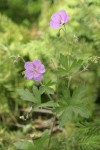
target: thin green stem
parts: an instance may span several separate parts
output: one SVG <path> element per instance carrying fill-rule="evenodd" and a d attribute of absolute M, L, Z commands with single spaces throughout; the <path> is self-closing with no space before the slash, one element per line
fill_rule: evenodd
<path fill-rule="evenodd" d="M 68 90 L 70 88 L 71 78 L 72 77 L 68 77 L 68 81 L 67 84 Z"/>
<path fill-rule="evenodd" d="M 53 122 L 51 129 L 49 140 L 48 145 L 48 150 L 50 149 L 50 145 L 52 136 L 53 128 L 55 124 L 55 118 L 56 120 L 55 116 Z"/>
<path fill-rule="evenodd" d="M 18 57 L 18 59 L 19 57 L 21 61 L 22 60 L 25 64 L 25 60 L 23 58 L 23 56 L 22 58 L 19 54 Z"/>
<path fill-rule="evenodd" d="M 25 61 L 22 56 L 18 55 L 18 56 L 11 55 L 10 58 L 12 58 L 13 61 L 17 63 L 18 62 L 20 61 L 18 60 L 22 60 L 23 63 L 25 63 Z"/>
<path fill-rule="evenodd" d="M 49 150 L 50 146 L 51 140 L 53 129 L 55 123 L 55 119 L 56 119 L 54 115 L 53 123 L 51 129 L 50 136 L 48 144 L 48 150 Z M 50 94 L 46 93 L 51 101 L 53 101 L 52 96 L 51 98 Z M 43 85 L 41 81 L 40 83 L 42 85 Z"/>
<path fill-rule="evenodd" d="M 50 100 L 53 101 L 54 101 L 52 98 L 50 94 L 46 93 Z M 41 83 L 40 81 L 40 85 L 43 85 L 42 81 Z"/>
<path fill-rule="evenodd" d="M 50 100 L 53 101 L 52 96 L 51 98 L 50 94 L 46 93 Z"/>
<path fill-rule="evenodd" d="M 67 33 L 66 28 L 64 23 L 63 28 L 64 26 L 64 32 L 67 39 Z"/>
<path fill-rule="evenodd" d="M 57 81 L 56 85 L 57 97 L 58 99 L 59 93 L 59 78 L 57 74 Z"/>

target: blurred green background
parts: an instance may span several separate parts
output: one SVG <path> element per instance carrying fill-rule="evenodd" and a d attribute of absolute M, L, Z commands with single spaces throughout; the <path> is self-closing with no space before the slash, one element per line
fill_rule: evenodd
<path fill-rule="evenodd" d="M 56 78 L 52 71 L 53 66 L 52 63 L 52 59 L 56 64 L 58 55 L 57 54 L 61 52 L 66 53 L 71 50 L 76 57 L 83 58 L 87 61 L 90 56 L 91 58 L 91 63 L 89 67 L 87 72 L 82 73 L 81 76 L 78 76 L 73 80 L 73 86 L 83 80 L 88 84 L 88 95 L 89 107 L 91 115 L 91 119 L 95 118 L 99 118 L 100 112 L 100 60 L 99 62 L 100 54 L 100 21 L 100 10 L 99 6 L 100 2 L 99 0 L 63 0 L 0 0 L 0 140 L 1 150 L 7 148 L 5 142 L 2 146 L 2 141 L 5 136 L 9 137 L 9 130 L 13 128 L 15 116 L 18 117 L 19 115 L 19 107 L 25 107 L 28 105 L 22 101 L 19 97 L 16 91 L 17 87 L 28 87 L 30 88 L 33 83 L 32 81 L 28 81 L 23 77 L 22 72 L 24 71 L 23 62 L 20 56 L 21 56 L 26 60 L 24 61 L 32 60 L 35 58 L 40 58 L 44 63 L 47 69 L 47 74 L 44 78 L 51 78 L 53 81 Z M 66 25 L 68 40 L 72 42 L 66 44 L 63 38 L 64 36 L 62 32 L 60 37 L 58 39 L 57 35 L 58 29 L 52 29 L 49 27 L 49 23 L 51 15 L 55 12 L 60 10 L 65 9 L 70 16 L 70 22 Z M 8 147 L 9 150 L 14 148 Z M 13 133 L 12 137 L 13 139 L 13 135 L 17 133 Z M 8 132 L 5 132 L 6 129 Z"/>

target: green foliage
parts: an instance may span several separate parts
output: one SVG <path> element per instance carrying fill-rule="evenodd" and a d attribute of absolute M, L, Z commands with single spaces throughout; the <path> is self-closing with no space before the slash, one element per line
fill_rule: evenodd
<path fill-rule="evenodd" d="M 41 95 L 45 92 L 47 94 L 51 94 L 51 88 L 46 87 L 44 92 L 43 93 L 44 88 L 43 87 L 45 86 L 41 86 L 39 89 L 35 86 L 33 86 L 33 92 L 31 92 L 27 89 L 17 89 L 18 94 L 20 95 L 21 99 L 26 101 L 34 103 L 33 104 L 35 109 L 36 108 L 40 107 L 43 108 L 41 107 L 45 108 L 52 107 L 56 107 L 57 105 L 57 104 L 53 102 L 51 98 L 50 100 L 52 101 L 45 102 L 46 103 L 41 103 Z M 50 81 L 45 85 L 50 85 L 53 83 Z"/>
<path fill-rule="evenodd" d="M 54 89 L 51 87 L 54 85 L 54 81 L 53 83 L 51 80 L 46 83 L 42 85 L 41 85 L 39 89 L 41 94 L 45 93 L 48 94 L 54 94 Z"/>
<path fill-rule="evenodd" d="M 7 46 L 7 50 L 9 45 L 12 47 L 17 43 L 18 45 L 20 42 L 24 43 L 24 42 L 29 40 L 31 36 L 29 35 L 29 31 L 25 28 L 22 26 L 18 26 L 10 20 L 7 16 L 3 15 L 0 13 L 0 46 Z"/>
<path fill-rule="evenodd" d="M 62 66 L 57 69 L 57 74 L 63 76 L 73 76 L 73 74 L 75 74 L 82 66 L 83 62 L 84 61 L 80 60 L 75 59 L 75 61 L 73 57 L 72 61 L 70 56 L 65 56 L 61 54 L 60 56 L 60 60 L 59 61 L 61 65 Z"/>
<path fill-rule="evenodd" d="M 63 133 L 51 136 L 51 143 L 49 149 L 54 150 L 96 150 L 100 149 L 100 135 L 99 130 L 100 122 L 93 121 L 94 118 L 98 117 L 98 113 L 96 109 L 95 101 L 98 96 L 97 90 L 100 88 L 99 82 L 100 72 L 99 53 L 100 41 L 99 43 L 100 36 L 98 31 L 100 27 L 99 26 L 99 1 L 97 0 L 64 1 L 48 1 L 36 0 L 38 1 L 31 0 L 27 1 L 19 0 L 0 0 L 0 56 L 2 61 L 0 63 L 0 69 L 2 70 L 0 73 L 0 97 L 1 101 L 0 112 L 0 120 L 8 130 L 8 126 L 3 121 L 2 113 L 7 112 L 7 113 L 13 109 L 13 113 L 18 110 L 18 105 L 21 104 L 21 107 L 26 107 L 24 102 L 27 101 L 35 109 L 40 108 L 44 108 L 52 110 L 57 116 L 60 124 L 65 127 L 64 132 L 64 137 Z M 34 83 L 33 89 L 30 92 L 28 89 L 34 82 L 29 82 L 24 79 L 22 73 L 24 70 L 21 56 L 26 60 L 24 61 L 32 60 L 35 58 L 41 58 L 46 68 L 46 72 L 42 85 Z M 52 13 L 61 9 L 65 9 L 70 15 L 70 22 L 66 25 L 67 31 L 67 35 L 66 40 L 64 34 L 62 30 L 60 32 L 60 36 L 58 37 L 55 35 L 60 31 L 51 29 L 48 27 L 48 23 L 52 14 Z M 44 133 L 41 138 L 31 141 L 26 140 L 22 141 L 20 140 L 14 145 L 18 149 L 43 150 L 47 149 L 48 141 L 50 135 Z M 30 32 L 35 28 L 29 29 L 24 26 L 32 26 L 32 22 L 33 23 L 40 27 L 38 32 L 36 33 L 36 37 L 32 37 L 33 33 Z M 0 138 L 0 148 L 5 150 L 6 149 L 10 150 L 14 149 L 11 144 L 10 148 L 2 142 L 1 137 Z M 24 101 L 20 100 L 16 91 L 17 87 L 25 87 L 17 90 L 20 96 Z M 80 120 L 83 124 L 78 124 Z M 19 25 L 13 22 L 21 23 Z M 21 139 L 19 135 L 17 139 Z M 17 136 L 15 135 L 15 142 Z M 86 86 L 83 86 L 85 82 Z M 3 133 L 0 131 L 0 135 Z M 84 122 L 87 120 L 89 122 Z M 4 139 L 6 138 L 2 136 Z"/>
<path fill-rule="evenodd" d="M 37 1 L 32 0 L 26 1 L 28 0 L 12 0 L 14 1 L 10 0 L 4 0 L 6 1 L 0 0 L 0 5 L 1 3 L 0 8 L 1 12 L 4 13 L 11 18 L 16 22 L 19 23 L 23 23 L 25 25 L 29 26 L 31 22 L 35 21 L 35 23 L 38 19 L 39 15 L 41 11 L 41 0 L 35 0 Z"/>
<path fill-rule="evenodd" d="M 0 112 L 4 111 L 2 110 L 9 111 L 15 111 L 15 109 L 17 106 L 18 96 L 16 92 L 16 88 L 18 88 L 18 84 L 21 85 L 23 84 L 23 79 L 21 74 L 23 66 L 23 62 L 22 61 L 18 55 L 20 55 L 20 51 L 18 51 L 18 49 L 19 45 L 31 39 L 31 35 L 30 37 L 29 32 L 25 27 L 16 25 L 16 24 L 11 21 L 11 19 L 4 15 L 3 16 L 0 12 L 0 61 L 0 70 L 1 68 L 2 72 L 0 72 L 0 91 L 1 91 L 0 95 L 1 99 L 1 104 L 2 102 L 3 106 L 0 106 Z M 16 103 L 15 101 L 16 98 Z"/>
<path fill-rule="evenodd" d="M 64 135 L 57 136 L 53 137 L 50 149 L 51 150 L 55 149 L 56 150 L 77 150 L 75 149 L 80 150 L 95 150 L 93 149 L 98 150 L 100 147 L 100 141 L 99 143 L 100 135 L 100 127 L 99 129 L 100 124 L 100 120 L 97 121 L 87 122 L 80 124 L 74 128 L 74 127 L 73 125 L 74 131 L 73 128 L 71 132 L 68 136 L 68 125 L 67 128 L 67 137 L 64 133 Z M 71 126 L 70 124 L 69 126 Z"/>
<path fill-rule="evenodd" d="M 34 150 L 32 149 L 37 150 L 43 150 L 44 146 L 45 144 L 46 146 L 46 142 L 49 140 L 47 140 L 49 136 L 48 131 L 45 131 L 40 139 L 39 139 L 35 141 L 34 140 L 32 144 L 32 140 L 31 142 L 25 140 L 21 142 L 18 142 L 14 143 L 15 147 L 20 150 Z"/>
<path fill-rule="evenodd" d="M 95 150 L 93 149 L 97 150 L 100 149 L 100 141 L 99 143 L 100 137 L 100 120 L 96 121 L 88 122 L 86 122 L 79 124 L 75 126 L 74 131 L 73 128 L 71 132 L 68 136 L 68 128 L 69 128 L 67 125 L 67 137 L 64 133 L 64 135 L 57 136 L 59 137 L 54 137 L 52 141 L 52 143 L 50 149 L 51 150 L 55 149 L 56 150 L 77 150 L 75 149 L 80 150 Z M 71 126 L 70 124 L 69 126 Z"/>
<path fill-rule="evenodd" d="M 86 86 L 80 86 L 76 88 L 73 93 L 71 97 L 70 92 L 66 87 L 65 87 L 62 92 L 62 96 L 58 103 L 60 105 L 55 109 L 57 110 L 55 110 L 59 117 L 59 113 L 60 115 L 60 123 L 62 126 L 66 124 L 68 121 L 73 119 L 74 121 L 74 117 L 77 118 L 79 114 L 82 117 L 88 118 L 89 116 L 89 112 L 85 102 L 86 101 L 85 98 L 85 93 L 86 95 L 85 90 Z"/>
<path fill-rule="evenodd" d="M 92 122 L 88 123 L 84 123 L 79 125 L 79 129 L 78 127 L 76 132 L 78 133 L 75 135 L 74 136 L 74 140 L 76 141 L 71 141 L 76 145 L 78 146 L 76 147 L 80 150 L 92 150 L 96 149 L 97 150 L 100 148 L 100 144 L 99 139 L 100 141 L 100 120 L 99 120 Z"/>
<path fill-rule="evenodd" d="M 20 95 L 22 99 L 27 101 L 34 102 L 35 101 L 34 98 L 33 94 L 27 89 L 23 90 L 25 89 L 18 89 L 17 91 L 19 95 Z"/>
<path fill-rule="evenodd" d="M 33 93 L 32 93 L 27 89 L 23 90 L 25 89 L 17 89 L 17 91 L 21 98 L 24 100 L 38 104 L 42 103 L 41 102 L 41 97 L 40 92 L 35 85 L 34 87 L 33 85 Z"/>
<path fill-rule="evenodd" d="M 35 146 L 33 144 L 26 140 L 22 142 L 18 142 L 14 143 L 14 146 L 18 149 L 22 150 L 26 150 L 30 149 L 30 150 Z"/>

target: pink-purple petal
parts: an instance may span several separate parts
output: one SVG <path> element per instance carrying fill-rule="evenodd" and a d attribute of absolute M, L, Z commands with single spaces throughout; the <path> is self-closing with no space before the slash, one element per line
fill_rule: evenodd
<path fill-rule="evenodd" d="M 35 72 L 34 70 L 33 75 L 33 77 L 35 78 L 41 75 L 40 74 L 39 72 Z"/>
<path fill-rule="evenodd" d="M 65 10 L 61 10 L 61 11 L 54 13 L 51 18 L 50 25 L 51 28 L 57 28 L 61 26 L 67 22 L 69 21 L 69 16 L 66 12 Z"/>
<path fill-rule="evenodd" d="M 66 12 L 65 10 L 61 10 L 59 13 L 60 17 L 61 15 L 61 20 L 65 23 L 69 20 L 69 16 Z"/>
<path fill-rule="evenodd" d="M 30 62 L 26 62 L 24 66 L 26 70 L 25 69 L 25 73 L 24 73 L 26 78 L 30 80 L 33 79 L 38 82 L 42 80 L 43 77 L 42 74 L 43 73 L 45 72 L 45 68 L 43 64 L 42 64 L 40 60 L 36 59 L 34 61 Z"/>
<path fill-rule="evenodd" d="M 43 78 L 42 74 L 41 73 L 38 77 L 34 77 L 34 80 L 38 82 L 40 82 Z"/>
<path fill-rule="evenodd" d="M 51 20 L 50 23 L 50 27 L 52 28 L 56 28 L 60 27 L 60 23 L 55 22 Z"/>
<path fill-rule="evenodd" d="M 33 62 L 32 60 L 33 66 L 37 67 L 37 66 L 41 65 L 41 61 L 37 59 L 36 58 Z"/>
<path fill-rule="evenodd" d="M 43 64 L 42 64 L 37 68 L 39 73 L 44 73 L 45 72 L 45 68 Z"/>
<path fill-rule="evenodd" d="M 58 14 L 57 12 L 53 14 L 51 18 L 52 21 L 57 22 L 59 23 L 61 19 L 61 15 L 60 17 L 59 12 Z"/>
<path fill-rule="evenodd" d="M 28 70 L 33 70 L 33 66 L 32 62 L 26 62 L 24 66 L 25 69 Z"/>
<path fill-rule="evenodd" d="M 30 80 L 33 79 L 34 75 L 33 72 L 28 70 L 29 71 L 25 71 L 25 77 Z"/>

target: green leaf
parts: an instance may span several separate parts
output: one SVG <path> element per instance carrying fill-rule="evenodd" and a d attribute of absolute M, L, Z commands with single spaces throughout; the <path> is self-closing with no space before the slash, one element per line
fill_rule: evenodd
<path fill-rule="evenodd" d="M 68 61 L 68 56 L 64 56 L 63 54 L 60 54 L 60 62 L 63 67 L 67 69 L 68 69 L 69 66 Z"/>
<path fill-rule="evenodd" d="M 73 101 L 77 101 L 81 99 L 85 96 L 86 87 L 84 83 L 83 85 L 80 85 L 74 89 L 72 97 L 73 99 Z"/>
<path fill-rule="evenodd" d="M 44 108 L 51 107 L 57 107 L 58 106 L 57 103 L 56 103 L 52 101 L 47 101 L 49 102 L 44 103 L 43 102 L 40 106 Z"/>
<path fill-rule="evenodd" d="M 64 69 L 66 68 L 58 67 L 56 71 L 56 74 L 62 76 L 62 77 L 68 75 L 68 70 Z"/>
<path fill-rule="evenodd" d="M 46 93 L 49 94 L 54 94 L 54 89 L 50 87 L 46 87 L 45 90 Z"/>
<path fill-rule="evenodd" d="M 60 117 L 60 123 L 61 125 L 65 125 L 67 121 L 71 120 L 73 117 L 78 118 L 78 116 L 85 117 L 83 118 L 88 118 L 90 114 L 88 108 L 87 110 L 87 105 L 83 98 L 85 97 L 85 86 L 83 85 L 78 86 L 76 89 L 75 88 L 73 94 L 71 97 L 69 90 L 68 90 L 65 88 L 62 93 L 63 93 L 61 98 L 58 103 L 59 104 L 55 110 L 58 114 Z"/>
<path fill-rule="evenodd" d="M 62 126 L 66 125 L 69 120 L 71 120 L 72 116 L 73 116 L 72 112 L 70 108 L 66 108 L 68 109 L 65 109 L 59 118 L 60 120 L 60 125 Z"/>
<path fill-rule="evenodd" d="M 45 86 L 43 85 L 41 86 L 40 86 L 39 90 L 42 96 L 43 93 L 45 93 Z"/>
<path fill-rule="evenodd" d="M 89 116 L 88 110 L 86 110 L 86 109 L 83 104 L 83 107 L 81 103 L 81 105 L 76 104 L 78 105 L 73 105 L 65 106 L 67 107 L 63 109 L 62 107 L 63 111 L 62 114 L 60 116 L 60 125 L 63 126 L 64 125 L 70 120 L 74 117 L 78 117 L 78 115 L 85 118 L 88 118 Z"/>
<path fill-rule="evenodd" d="M 31 92 L 27 89 L 17 89 L 17 91 L 21 98 L 22 99 L 26 101 L 33 102 L 35 103 L 36 102 L 35 98 Z"/>
<path fill-rule="evenodd" d="M 35 141 L 34 140 L 35 149 L 32 150 L 43 150 L 43 146 L 46 145 L 47 141 L 48 143 L 49 137 L 49 132 L 47 131 L 45 131 L 40 139 L 39 139 Z"/>
<path fill-rule="evenodd" d="M 49 137 L 49 133 L 50 132 L 46 131 L 41 135 L 43 136 L 39 139 L 35 140 L 34 141 L 33 143 L 26 140 L 25 140 L 21 142 L 19 141 L 14 143 L 14 147 L 15 145 L 16 149 L 21 150 L 43 150 L 44 145 L 48 142 Z"/>
<path fill-rule="evenodd" d="M 64 97 L 63 101 L 64 100 L 67 102 L 69 102 L 71 98 L 70 91 L 68 88 L 64 87 L 62 93 Z"/>
<path fill-rule="evenodd" d="M 28 142 L 30 141 L 25 140 L 21 142 L 19 141 L 14 143 L 14 147 L 15 145 L 16 149 L 21 150 L 30 150 L 34 149 L 34 147 L 33 143 Z"/>
<path fill-rule="evenodd" d="M 80 115 L 80 116 L 85 118 L 89 118 L 89 114 L 88 110 L 87 110 L 85 105 L 83 104 L 82 106 L 82 102 L 81 104 L 78 104 L 72 107 L 73 112 L 76 116 Z"/>
<path fill-rule="evenodd" d="M 83 63 L 83 60 L 77 60 L 75 59 L 72 63 L 70 67 L 70 72 L 72 73 L 73 72 L 77 72 L 77 69 L 78 71 L 81 67 Z"/>
<path fill-rule="evenodd" d="M 50 81 L 45 84 L 46 85 L 41 85 L 41 88 L 40 86 L 39 90 L 41 94 L 45 93 L 50 94 L 54 94 L 54 90 L 51 86 L 55 83 Z"/>
<path fill-rule="evenodd" d="M 33 92 L 35 99 L 37 103 L 41 103 L 41 94 L 37 87 L 35 86 L 33 86 Z"/>
<path fill-rule="evenodd" d="M 51 86 L 55 84 L 56 83 L 50 80 L 44 85 L 49 86 Z"/>

